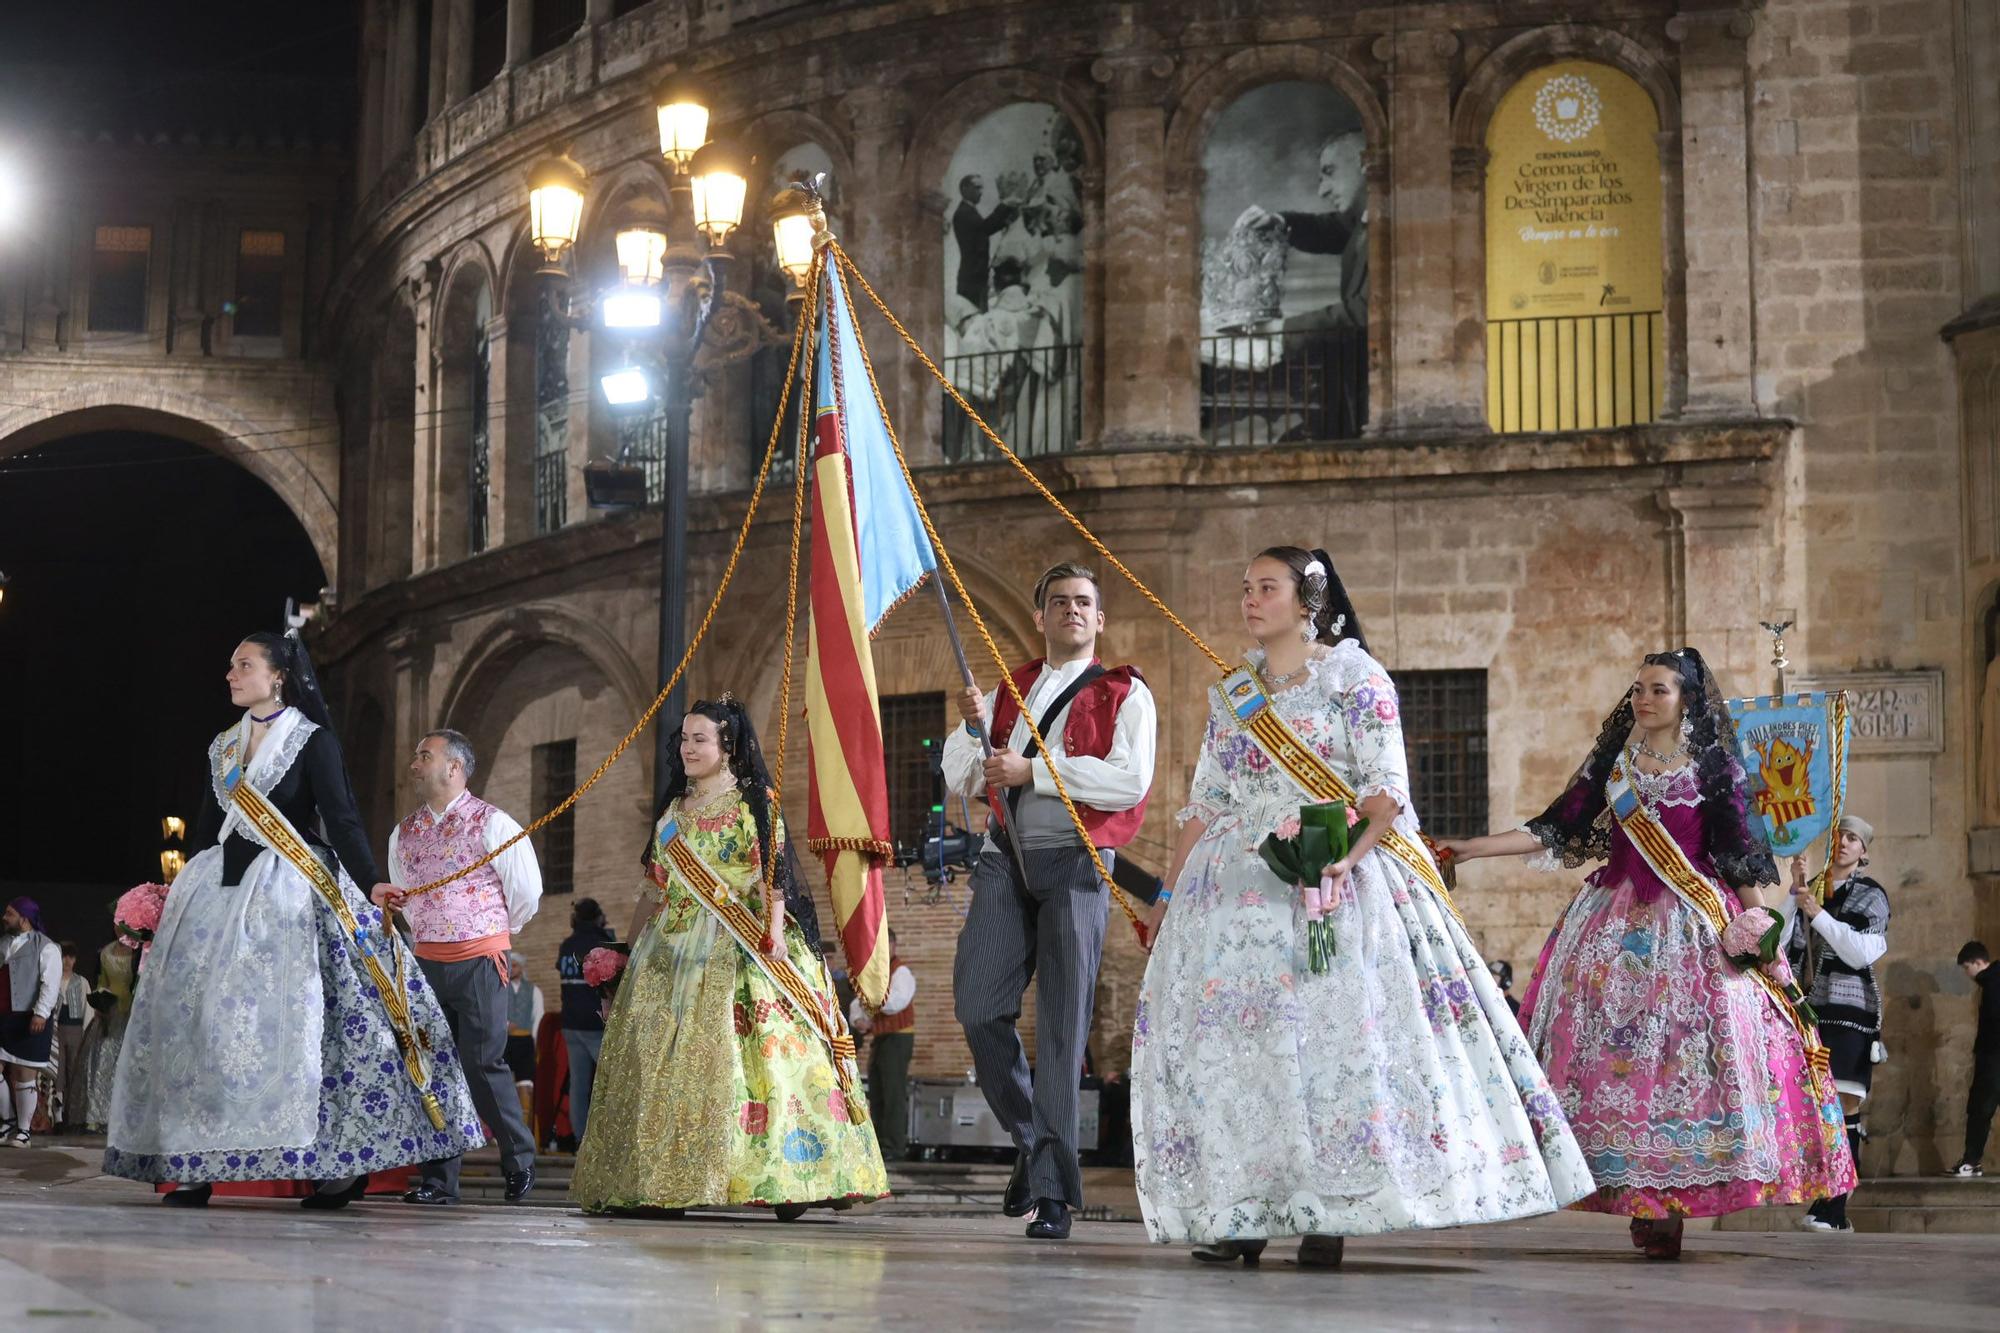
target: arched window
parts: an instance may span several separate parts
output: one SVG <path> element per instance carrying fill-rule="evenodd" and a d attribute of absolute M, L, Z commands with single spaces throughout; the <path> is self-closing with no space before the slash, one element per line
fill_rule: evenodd
<path fill-rule="evenodd" d="M 1259 445 L 1284 441 L 1357 439 L 1367 419 L 1369 232 L 1365 136 L 1359 111 L 1340 90 L 1318 83 L 1288 80 L 1255 88 L 1235 100 L 1217 119 L 1203 150 L 1201 366 L 1201 416 L 1205 439 L 1215 445 Z"/>
<path fill-rule="evenodd" d="M 989 425 L 1020 455 L 1050 454 L 1074 448 L 1082 431 L 1083 213 L 1080 190 L 1083 146 L 1075 127 L 1056 106 L 1025 101 L 994 110 L 973 125 L 959 145 L 939 186 L 947 202 L 943 226 L 944 370 Z M 984 456 L 988 449 L 969 419 L 946 401 L 943 452 L 952 461 Z"/>
<path fill-rule="evenodd" d="M 492 292 L 483 272 L 469 264 L 453 279 L 442 303 L 436 433 L 440 452 L 437 487 L 431 506 L 435 531 L 434 559 L 441 563 L 484 551 L 487 543 L 490 469 L 488 329 L 492 316 Z"/>
<path fill-rule="evenodd" d="M 1487 419 L 1496 432 L 1532 432 L 1623 427 L 1655 420 L 1665 397 L 1666 331 L 1664 325 L 1661 194 L 1657 107 L 1639 83 L 1610 65 L 1566 60 L 1527 74 L 1500 99 L 1486 133 Z"/>

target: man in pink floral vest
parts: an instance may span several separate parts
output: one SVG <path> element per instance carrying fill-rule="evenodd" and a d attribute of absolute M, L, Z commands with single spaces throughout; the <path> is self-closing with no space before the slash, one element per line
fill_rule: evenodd
<path fill-rule="evenodd" d="M 523 839 L 489 864 L 439 889 L 411 897 L 400 890 L 435 881 L 476 861 L 520 831 L 517 821 L 466 790 L 477 760 L 469 740 L 454 730 L 438 730 L 422 738 L 409 766 L 424 804 L 391 832 L 388 866 L 396 892 L 378 889 L 378 903 L 404 911 L 422 973 L 446 1011 L 478 1114 L 500 1142 L 507 1201 L 518 1202 L 533 1186 L 535 1148 L 505 1055 L 509 1028 L 507 960 L 512 938 L 534 916 L 543 888 L 532 845 Z M 448 1205 L 458 1199 L 459 1157 L 453 1156 L 424 1163 L 420 1184 L 403 1195 L 405 1203 Z"/>

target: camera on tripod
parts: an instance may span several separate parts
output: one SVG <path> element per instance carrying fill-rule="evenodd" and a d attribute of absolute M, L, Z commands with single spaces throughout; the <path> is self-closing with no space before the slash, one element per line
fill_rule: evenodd
<path fill-rule="evenodd" d="M 984 837 L 983 830 L 974 830 L 970 802 L 962 795 L 958 797 L 963 823 L 954 823 L 948 817 L 942 767 L 942 741 L 936 738 L 925 738 L 922 742 L 928 763 L 931 796 L 925 837 L 921 845 L 898 844 L 895 861 L 898 868 L 921 865 L 926 880 L 933 885 L 948 883 L 960 872 L 970 870 L 977 860 Z"/>

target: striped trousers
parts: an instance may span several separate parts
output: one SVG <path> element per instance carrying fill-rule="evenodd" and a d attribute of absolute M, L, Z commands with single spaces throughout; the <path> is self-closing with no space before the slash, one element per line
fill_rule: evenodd
<path fill-rule="evenodd" d="M 971 906 L 957 946 L 953 980 L 955 1010 L 971 1051 L 980 1087 L 992 1112 L 1027 1160 L 1030 1196 L 1082 1205 L 1082 1187 L 1077 1155 L 1079 1086 L 1108 914 L 1109 892 L 1097 878 L 1087 852 L 1079 847 L 1026 851 L 1027 883 L 1008 851 L 985 850 L 971 875 Z M 1036 1076 L 1032 1079 L 1016 1026 L 1029 982 L 1036 985 Z"/>

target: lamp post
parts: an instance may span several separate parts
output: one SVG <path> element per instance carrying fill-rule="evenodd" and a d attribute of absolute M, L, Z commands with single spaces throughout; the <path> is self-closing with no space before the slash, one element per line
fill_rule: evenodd
<path fill-rule="evenodd" d="M 743 224 L 751 164 L 728 146 L 710 140 L 708 103 L 696 87 L 680 80 L 660 87 L 655 96 L 661 153 L 669 174 L 669 216 L 622 227 L 614 238 L 620 280 L 614 289 L 574 300 L 571 264 L 580 236 L 585 180 L 583 170 L 564 156 L 538 165 L 530 176 L 531 238 L 543 255 L 544 315 L 581 327 L 596 319 L 621 346 L 620 364 L 600 381 L 607 406 L 618 415 L 658 409 L 663 421 L 662 526 L 660 552 L 658 680 L 662 689 L 685 652 L 690 425 L 697 384 L 696 364 L 712 317 L 731 302 L 748 304 L 728 289 L 734 258 L 728 244 Z M 584 478 L 594 508 L 635 509 L 646 501 L 643 471 L 622 458 L 588 463 Z M 665 724 L 656 729 L 655 798 L 662 798 L 688 693 L 683 679 L 666 702 Z"/>

